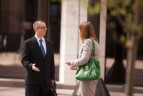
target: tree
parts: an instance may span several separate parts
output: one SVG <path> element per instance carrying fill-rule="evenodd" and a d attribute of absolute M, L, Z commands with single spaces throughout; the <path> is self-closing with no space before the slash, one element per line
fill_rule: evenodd
<path fill-rule="evenodd" d="M 143 24 L 141 20 L 142 13 L 141 10 L 143 7 L 143 1 L 141 0 L 117 0 L 119 1 L 112 0 L 108 0 L 108 8 L 112 10 L 112 16 L 116 16 L 118 21 L 119 21 L 123 29 L 126 33 L 127 35 L 126 39 L 122 39 L 122 41 L 125 45 L 126 46 L 128 51 L 127 52 L 127 60 L 128 62 L 126 74 L 126 90 L 125 88 L 126 94 L 128 96 L 132 96 L 133 92 L 133 88 L 134 82 L 133 83 L 134 74 L 134 70 L 135 62 L 137 54 L 138 45 L 139 41 L 143 35 Z"/>
<path fill-rule="evenodd" d="M 139 41 L 143 36 L 143 20 L 142 22 L 141 17 L 143 17 L 143 12 L 141 11 L 143 7 L 143 1 L 141 0 L 107 0 L 107 9 L 111 11 L 111 16 L 116 17 L 123 30 L 126 34 L 126 36 L 124 35 L 120 35 L 120 40 L 122 43 L 127 49 L 127 62 L 128 62 L 126 70 L 126 90 L 125 88 L 126 94 L 128 96 L 132 96 L 133 92 L 133 87 L 134 83 L 133 81 L 134 75 L 134 71 L 135 61 L 137 56 L 137 52 Z M 96 4 L 94 7 L 92 6 L 89 11 L 91 14 L 95 14 L 99 12 L 100 12 L 98 6 L 99 8 L 99 4 Z M 114 28 L 115 26 L 114 22 L 110 22 L 110 27 Z M 109 25 L 109 22 L 108 23 Z"/>

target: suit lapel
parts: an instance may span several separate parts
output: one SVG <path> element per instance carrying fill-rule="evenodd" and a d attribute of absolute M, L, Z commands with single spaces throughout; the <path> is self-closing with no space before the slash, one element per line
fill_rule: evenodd
<path fill-rule="evenodd" d="M 36 38 L 34 36 L 33 39 L 33 46 L 35 46 L 35 50 L 36 49 L 38 54 L 43 58 L 43 56 L 39 45 Z"/>

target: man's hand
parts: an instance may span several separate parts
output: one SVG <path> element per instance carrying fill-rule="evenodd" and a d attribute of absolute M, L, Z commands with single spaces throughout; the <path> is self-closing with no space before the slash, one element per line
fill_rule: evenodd
<path fill-rule="evenodd" d="M 40 69 L 39 68 L 34 65 L 36 64 L 32 64 L 32 70 L 38 72 L 40 72 Z"/>
<path fill-rule="evenodd" d="M 56 80 L 51 80 L 52 85 L 54 85 L 55 81 Z"/>

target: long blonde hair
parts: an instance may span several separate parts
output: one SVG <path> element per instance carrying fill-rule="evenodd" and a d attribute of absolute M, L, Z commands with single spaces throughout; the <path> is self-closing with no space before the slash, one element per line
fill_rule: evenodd
<path fill-rule="evenodd" d="M 96 35 L 94 29 L 93 25 L 89 22 L 82 22 L 79 26 L 80 31 L 80 35 L 82 42 L 86 39 L 91 38 L 92 38 L 97 41 Z"/>

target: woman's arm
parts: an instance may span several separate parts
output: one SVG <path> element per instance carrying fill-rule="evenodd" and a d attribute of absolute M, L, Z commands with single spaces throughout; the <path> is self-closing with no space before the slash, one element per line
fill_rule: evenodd
<path fill-rule="evenodd" d="M 80 66 L 86 64 L 88 61 L 90 57 L 92 49 L 92 44 L 90 39 L 86 39 L 84 42 L 82 52 L 80 55 L 80 57 L 78 59 L 74 60 L 71 61 L 71 66 L 74 67 Z"/>

